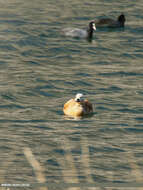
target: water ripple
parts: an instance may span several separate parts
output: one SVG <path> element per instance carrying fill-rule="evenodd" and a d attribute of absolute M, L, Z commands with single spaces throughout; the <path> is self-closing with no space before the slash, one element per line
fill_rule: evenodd
<path fill-rule="evenodd" d="M 10 184 L 24 183 L 25 182 L 31 184 L 37 181 L 35 171 L 32 167 L 24 154 L 23 149 L 27 147 L 32 150 L 32 153 L 43 168 L 43 175 L 45 174 L 46 182 L 60 183 L 62 181 L 68 183 L 70 178 L 74 184 L 75 180 L 81 182 L 90 181 L 99 183 L 110 182 L 122 184 L 135 181 L 135 168 L 143 169 L 142 163 L 143 153 L 143 136 L 142 79 L 143 75 L 142 68 L 142 33 L 143 29 L 142 24 L 142 1 L 124 1 L 124 5 L 121 1 L 84 1 L 49 1 L 12 1 L 8 0 L 1 3 L 0 14 L 0 37 L 1 41 L 0 48 L 0 120 L 1 126 L 0 143 L 1 181 L 5 181 Z M 107 16 L 111 18 L 117 18 L 121 12 L 125 12 L 126 20 L 125 28 L 119 29 L 97 29 L 94 33 L 93 39 L 91 43 L 84 39 L 65 38 L 61 33 L 62 28 L 70 27 L 87 28 L 89 21 Z M 65 117 L 62 110 L 65 102 L 71 98 L 75 97 L 78 92 L 82 93 L 93 103 L 94 113 L 88 117 L 78 119 Z M 103 11 L 103 2 L 104 4 L 104 14 Z"/>

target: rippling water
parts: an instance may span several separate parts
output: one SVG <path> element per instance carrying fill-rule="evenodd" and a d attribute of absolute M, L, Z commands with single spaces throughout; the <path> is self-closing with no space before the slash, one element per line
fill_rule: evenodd
<path fill-rule="evenodd" d="M 0 122 L 1 129 L 0 140 L 0 167 L 1 169 L 0 176 L 1 183 L 26 183 L 31 184 L 37 182 L 34 171 L 23 153 L 24 147 L 29 147 L 40 164 L 44 169 L 44 173 L 47 183 L 52 182 L 71 182 L 72 174 L 76 177 L 77 182 L 87 182 L 90 180 L 95 183 L 114 182 L 124 183 L 137 181 L 139 177 L 133 172 L 134 168 L 132 162 L 134 160 L 139 168 L 138 173 L 142 172 L 143 166 L 143 78 L 142 60 L 143 58 L 142 45 L 143 26 L 142 1 L 140 0 L 134 2 L 126 1 L 98 1 L 63 0 L 59 1 L 33 0 L 29 1 L 11 0 L 1 1 L 0 6 Z M 89 21 L 106 15 L 110 17 L 116 18 L 120 13 L 124 13 L 126 17 L 126 25 L 124 29 L 97 29 L 94 33 L 92 44 L 82 39 L 65 38 L 61 33 L 61 28 L 72 27 L 86 28 Z M 79 120 L 69 119 L 64 116 L 62 110 L 63 105 L 66 101 L 74 96 L 78 92 L 82 92 L 94 104 L 94 113 L 92 117 L 87 117 Z M 69 171 L 69 176 L 63 177 Z"/>

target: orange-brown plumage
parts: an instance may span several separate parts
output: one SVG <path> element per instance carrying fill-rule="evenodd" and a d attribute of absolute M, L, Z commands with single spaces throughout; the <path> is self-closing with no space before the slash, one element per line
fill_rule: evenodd
<path fill-rule="evenodd" d="M 89 114 L 93 112 L 93 108 L 91 103 L 86 99 L 86 100 L 83 99 L 83 95 L 81 94 L 77 94 L 75 99 L 71 99 L 64 104 L 64 106 L 63 110 L 64 114 L 70 116 L 74 117 L 78 117 L 83 116 Z"/>

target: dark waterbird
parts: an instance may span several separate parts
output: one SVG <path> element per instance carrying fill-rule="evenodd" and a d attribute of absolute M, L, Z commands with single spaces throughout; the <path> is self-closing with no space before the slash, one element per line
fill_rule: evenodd
<path fill-rule="evenodd" d="M 115 20 L 111 18 L 103 18 L 96 20 L 95 21 L 96 27 L 110 27 L 115 28 L 120 27 L 124 27 L 126 19 L 125 18 L 124 14 L 120 14 L 122 15 L 118 16 L 117 20 Z"/>
<path fill-rule="evenodd" d="M 77 38 L 81 38 L 92 39 L 93 35 L 93 31 L 97 29 L 96 28 L 94 21 L 93 21 L 91 22 L 90 22 L 87 30 L 76 28 L 66 28 L 62 30 L 63 34 L 66 36 L 74 37 Z"/>

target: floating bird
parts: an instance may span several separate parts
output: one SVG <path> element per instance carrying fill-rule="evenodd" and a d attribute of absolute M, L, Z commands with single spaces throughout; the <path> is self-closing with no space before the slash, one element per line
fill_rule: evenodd
<path fill-rule="evenodd" d="M 93 31 L 96 30 L 96 27 L 94 22 L 92 22 L 94 21 L 90 22 L 87 30 L 76 28 L 66 28 L 61 31 L 64 33 L 65 36 L 67 36 L 81 38 L 83 38 L 92 39 L 93 35 Z"/>
<path fill-rule="evenodd" d="M 74 117 L 78 117 L 83 116 L 89 114 L 91 114 L 93 112 L 93 108 L 91 103 L 86 99 L 83 98 L 83 94 L 79 93 L 78 93 L 74 99 L 71 99 L 64 104 L 64 106 L 63 111 L 65 115 Z"/>
<path fill-rule="evenodd" d="M 104 18 L 97 20 L 95 20 L 96 27 L 110 27 L 114 28 L 119 27 L 124 27 L 125 22 L 126 20 L 124 14 L 121 14 L 118 18 L 117 20 L 112 19 L 108 18 Z"/>

